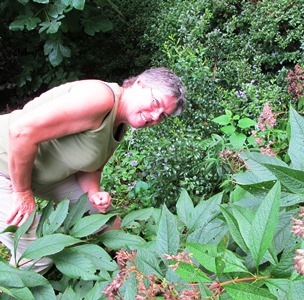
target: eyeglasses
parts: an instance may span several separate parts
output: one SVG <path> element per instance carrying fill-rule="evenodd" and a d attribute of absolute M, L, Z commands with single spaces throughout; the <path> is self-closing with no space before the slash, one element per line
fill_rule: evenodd
<path fill-rule="evenodd" d="M 151 108 L 157 112 L 159 112 L 159 111 L 161 107 L 160 101 L 155 98 L 152 91 L 152 87 L 151 89 L 151 95 L 152 97 Z M 168 118 L 169 116 L 168 114 L 163 112 L 159 116 L 160 121 L 164 121 L 163 120 Z"/>

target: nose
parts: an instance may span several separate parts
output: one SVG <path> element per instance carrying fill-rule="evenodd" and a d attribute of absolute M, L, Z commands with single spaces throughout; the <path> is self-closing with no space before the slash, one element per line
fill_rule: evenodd
<path fill-rule="evenodd" d="M 161 112 L 159 111 L 153 111 L 152 113 L 151 111 L 151 116 L 153 121 L 157 121 L 161 119 L 160 118 Z"/>

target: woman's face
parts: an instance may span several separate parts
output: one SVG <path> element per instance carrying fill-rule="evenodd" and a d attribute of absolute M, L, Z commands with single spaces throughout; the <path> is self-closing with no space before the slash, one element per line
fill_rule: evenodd
<path fill-rule="evenodd" d="M 176 108 L 175 97 L 171 96 L 163 96 L 161 92 L 157 89 L 144 87 L 140 87 L 134 91 L 132 99 L 129 99 L 128 103 L 129 111 L 127 116 L 129 124 L 134 128 L 142 128 L 152 126 L 158 124 L 162 121 L 167 118 L 175 112 Z"/>

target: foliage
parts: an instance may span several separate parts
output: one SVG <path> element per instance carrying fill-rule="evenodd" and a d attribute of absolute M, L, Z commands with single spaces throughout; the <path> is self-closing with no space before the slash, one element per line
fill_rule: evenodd
<path fill-rule="evenodd" d="M 286 136 L 280 137 L 286 126 L 288 106 L 291 97 L 288 92 L 286 79 L 288 71 L 303 60 L 301 28 L 303 23 L 303 7 L 299 1 L 232 1 L 189 1 L 173 0 L 160 3 L 160 8 L 154 15 L 154 24 L 147 28 L 142 44 L 149 43 L 157 50 L 153 52 L 152 61 L 153 65 L 165 65 L 181 76 L 187 88 L 187 111 L 177 120 L 167 122 L 161 127 L 150 129 L 137 133 L 137 140 L 144 145 L 149 141 L 150 152 L 145 154 L 144 162 L 148 173 L 149 182 L 156 190 L 156 202 L 161 204 L 164 200 L 171 210 L 181 188 L 186 188 L 191 197 L 207 196 L 218 190 L 221 183 L 220 177 L 228 171 L 218 163 L 214 163 L 212 168 L 205 172 L 209 162 L 209 154 L 215 160 L 219 157 L 219 153 L 226 145 L 226 138 L 212 120 L 224 114 L 226 110 L 230 110 L 234 116 L 239 115 L 240 119 L 249 118 L 257 122 L 265 104 L 269 103 L 280 116 L 269 140 L 273 139 L 277 144 L 277 152 L 282 145 L 282 156 L 286 148 Z M 223 145 L 213 149 L 205 144 L 213 145 L 214 139 Z M 159 197 L 162 193 L 160 186 L 166 186 L 165 199 Z M 241 130 L 240 134 L 245 134 L 247 139 L 250 137 L 249 131 Z M 145 151 L 144 146 L 140 149 L 141 153 Z M 161 156 L 154 157 L 161 151 Z M 167 146 L 169 139 L 172 144 Z M 178 171 L 178 165 L 183 167 Z"/>
<path fill-rule="evenodd" d="M 160 208 L 146 208 L 122 214 L 121 230 L 114 230 L 96 234 L 94 233 L 115 214 L 84 216 L 87 198 L 85 194 L 69 211 L 67 201 L 63 201 L 55 208 L 50 203 L 43 211 L 38 230 L 39 237 L 24 253 L 21 258 L 38 259 L 44 256 L 51 257 L 62 276 L 58 281 L 50 280 L 29 270 L 22 270 L 11 267 L 2 262 L 0 270 L 0 284 L 4 299 L 36 299 L 38 294 L 40 299 L 55 299 L 59 297 L 78 299 L 142 299 L 147 294 L 151 297 L 173 299 L 198 299 L 210 297 L 216 299 L 292 299 L 304 294 L 303 278 L 293 268 L 293 260 L 301 266 L 296 270 L 302 270 L 302 257 L 294 258 L 294 251 L 302 256 L 303 244 L 291 232 L 291 218 L 298 212 L 296 205 L 304 201 L 303 151 L 297 151 L 304 147 L 304 119 L 291 107 L 290 112 L 290 143 L 288 152 L 291 162 L 290 166 L 276 157 L 254 152 L 243 153 L 243 158 L 251 170 L 234 176 L 237 184 L 229 196 L 229 203 L 224 202 L 223 193 L 216 194 L 207 200 L 194 204 L 186 190 L 182 190 L 176 205 L 176 213 L 170 212 L 165 204 Z M 31 224 L 30 219 L 15 232 L 15 246 Z M 116 263 L 106 252 L 116 251 Z M 13 231 L 17 228 L 9 227 L 6 231 Z"/>
<path fill-rule="evenodd" d="M 1 26 L 0 24 L 1 45 L 0 56 L 3 60 L 0 65 L 6 76 L 0 78 L 0 92 L 12 99 L 6 103 L 12 108 L 23 105 L 27 100 L 49 88 L 65 82 L 85 78 L 96 78 L 108 81 L 121 81 L 126 77 L 142 71 L 150 60 L 149 47 L 141 54 L 141 48 L 137 46 L 150 15 L 150 11 L 157 8 L 157 3 L 151 3 L 147 1 L 135 1 L 132 5 L 124 0 L 111 1 L 107 0 L 95 0 L 91 1 L 79 0 L 55 0 L 13 1 L 5 0 L 0 3 Z M 20 97 L 27 98 L 21 102 Z"/>

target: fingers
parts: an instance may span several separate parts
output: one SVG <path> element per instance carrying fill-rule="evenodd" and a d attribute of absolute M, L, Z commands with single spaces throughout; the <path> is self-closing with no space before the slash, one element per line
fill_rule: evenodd
<path fill-rule="evenodd" d="M 8 216 L 6 221 L 8 225 L 13 225 L 20 226 L 24 223 L 25 223 L 28 218 L 33 211 L 35 210 L 36 206 L 33 195 L 31 191 L 27 191 L 29 192 L 13 192 L 12 197 L 12 208 L 10 213 Z"/>
<path fill-rule="evenodd" d="M 111 198 L 108 192 L 97 192 L 95 193 L 94 193 L 89 196 L 89 200 L 95 208 L 101 212 L 102 213 L 106 213 L 109 208 L 111 204 Z"/>

